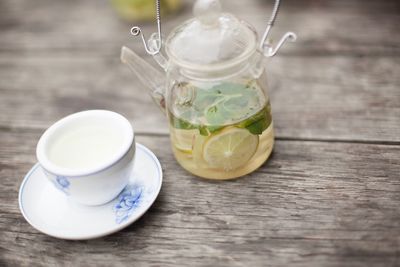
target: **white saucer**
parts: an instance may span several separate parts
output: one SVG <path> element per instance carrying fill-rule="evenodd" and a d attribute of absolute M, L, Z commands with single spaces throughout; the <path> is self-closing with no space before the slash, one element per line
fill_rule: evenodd
<path fill-rule="evenodd" d="M 21 185 L 19 193 L 19 204 L 21 212 L 27 221 L 36 229 L 48 235 L 58 238 L 76 240 L 91 239 L 107 235 L 118 231 L 134 222 L 144 214 L 150 207 L 157 197 L 160 191 L 162 183 L 162 170 L 159 161 L 151 151 L 141 144 L 136 144 L 136 151 L 134 169 L 129 185 L 120 194 L 116 199 L 102 206 L 86 206 L 73 202 L 61 191 L 57 190 L 44 174 L 38 162 L 25 177 Z"/>

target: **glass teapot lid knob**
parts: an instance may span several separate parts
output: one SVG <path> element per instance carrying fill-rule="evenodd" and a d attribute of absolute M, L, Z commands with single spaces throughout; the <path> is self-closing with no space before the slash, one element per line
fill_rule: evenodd
<path fill-rule="evenodd" d="M 194 6 L 193 11 L 194 14 L 200 22 L 206 25 L 213 25 L 217 23 L 220 16 L 221 10 L 221 5 L 219 0 L 197 0 Z"/>

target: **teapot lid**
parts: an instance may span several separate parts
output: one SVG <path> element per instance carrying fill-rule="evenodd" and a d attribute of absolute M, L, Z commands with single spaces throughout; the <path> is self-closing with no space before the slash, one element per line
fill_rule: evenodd
<path fill-rule="evenodd" d="M 227 13 L 221 13 L 221 3 L 217 0 L 197 0 L 193 9 L 195 18 L 187 21 L 182 25 L 175 28 L 169 36 L 166 42 L 166 51 L 169 57 L 179 65 L 189 68 L 214 67 L 235 64 L 247 59 L 256 49 L 257 34 L 250 25 L 231 14 Z"/>

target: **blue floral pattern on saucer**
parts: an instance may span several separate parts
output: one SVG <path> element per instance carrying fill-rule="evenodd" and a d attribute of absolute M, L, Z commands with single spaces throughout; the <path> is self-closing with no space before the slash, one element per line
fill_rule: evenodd
<path fill-rule="evenodd" d="M 67 178 L 68 177 L 60 176 L 56 176 L 55 180 L 53 180 L 53 182 L 57 189 L 58 189 L 63 192 L 67 195 L 69 195 L 69 189 L 70 183 Z"/>
<path fill-rule="evenodd" d="M 138 186 L 131 185 L 126 187 L 118 197 L 118 201 L 117 202 L 114 206 L 114 210 L 116 217 L 116 223 L 119 224 L 123 222 L 128 219 L 130 215 L 134 212 L 135 208 L 139 205 L 141 199 L 143 188 Z"/>

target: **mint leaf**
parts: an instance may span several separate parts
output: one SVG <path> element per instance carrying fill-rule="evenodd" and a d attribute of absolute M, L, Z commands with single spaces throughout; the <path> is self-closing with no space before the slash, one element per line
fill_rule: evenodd
<path fill-rule="evenodd" d="M 204 136 L 208 136 L 222 129 L 223 129 L 224 126 L 209 126 L 203 125 L 193 124 L 181 118 L 178 118 L 174 116 L 170 113 L 169 118 L 170 116 L 170 123 L 173 127 L 177 129 L 188 130 L 198 129 L 200 134 Z"/>
<path fill-rule="evenodd" d="M 246 129 L 248 129 L 250 133 L 255 134 L 253 135 L 258 135 L 262 134 L 262 132 L 266 129 L 267 129 L 270 124 L 267 120 L 263 119 L 260 120 L 252 124 L 247 126 Z"/>
<path fill-rule="evenodd" d="M 177 129 L 187 129 L 185 130 L 197 129 L 197 127 L 189 122 L 183 119 L 175 117 L 174 115 L 170 113 L 169 117 L 170 119 L 170 123 L 172 126 L 173 127 Z"/>
<path fill-rule="evenodd" d="M 197 129 L 199 129 L 199 133 L 204 136 L 208 136 L 217 132 L 223 129 L 225 127 L 223 126 L 201 126 Z"/>
<path fill-rule="evenodd" d="M 269 104 L 260 111 L 253 116 L 240 123 L 238 126 L 240 128 L 244 128 L 248 129 L 250 133 L 259 135 L 271 125 L 272 119 L 269 108 Z"/>
<path fill-rule="evenodd" d="M 196 88 L 196 96 L 191 105 L 175 105 L 179 110 L 179 119 L 170 113 L 170 122 L 172 127 L 180 129 L 198 129 L 201 135 L 208 136 L 222 129 L 228 125 L 240 121 L 239 123 L 234 126 L 248 129 L 251 134 L 261 134 L 271 123 L 272 119 L 270 113 L 269 104 L 253 116 L 249 117 L 260 104 L 260 89 L 255 82 L 247 84 L 233 83 L 228 83 L 218 84 L 211 88 L 206 89 Z"/>

